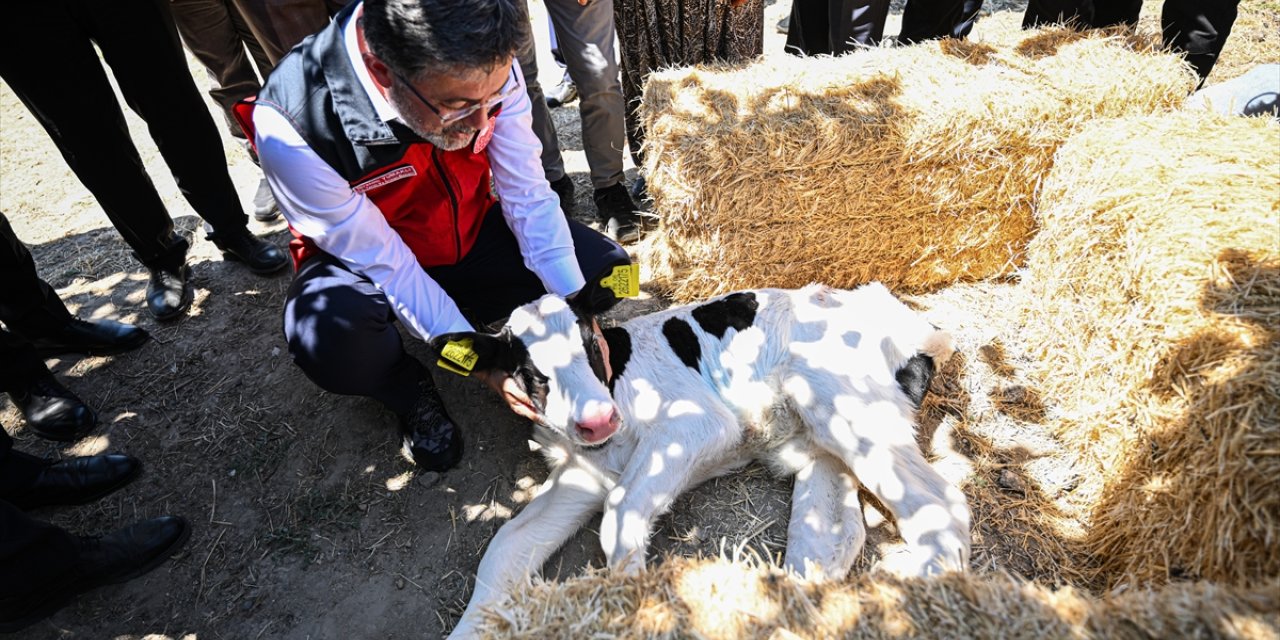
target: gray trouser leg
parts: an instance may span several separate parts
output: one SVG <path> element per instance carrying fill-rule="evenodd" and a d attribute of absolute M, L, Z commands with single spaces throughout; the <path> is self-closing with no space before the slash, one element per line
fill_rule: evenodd
<path fill-rule="evenodd" d="M 589 165 L 593 187 L 598 190 L 618 183 L 623 179 L 624 121 L 624 105 L 617 61 L 613 0 L 591 0 L 587 6 L 580 6 L 577 0 L 546 0 L 546 7 L 556 32 L 558 47 L 565 59 L 568 71 L 579 91 L 584 151 Z"/>
<path fill-rule="evenodd" d="M 534 38 L 530 35 L 527 48 L 519 52 L 517 57 L 527 89 L 527 93 L 531 103 L 532 127 L 535 135 L 542 144 L 541 161 L 546 178 L 551 183 L 565 176 L 565 169 L 557 137 L 557 133 L 542 89 L 538 80 L 538 70 Z"/>

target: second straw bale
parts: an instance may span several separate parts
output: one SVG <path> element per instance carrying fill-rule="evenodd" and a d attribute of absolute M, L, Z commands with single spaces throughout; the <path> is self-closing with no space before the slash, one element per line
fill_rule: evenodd
<path fill-rule="evenodd" d="M 859 52 L 845 57 L 763 60 L 742 68 L 708 67 L 674 69 L 653 74 L 647 85 L 642 109 L 648 134 L 645 162 L 650 193 L 662 226 L 645 250 L 654 269 L 651 280 L 681 301 L 754 286 L 798 287 L 816 280 L 843 288 L 878 279 L 895 289 L 926 291 L 955 282 L 1005 274 L 1017 265 L 1034 228 L 1033 197 L 1059 145 L 1086 120 L 1096 117 L 1161 112 L 1181 104 L 1194 82 L 1179 58 L 1151 50 L 1137 38 L 1057 29 L 1034 33 L 1017 45 L 1001 48 L 955 41 Z"/>

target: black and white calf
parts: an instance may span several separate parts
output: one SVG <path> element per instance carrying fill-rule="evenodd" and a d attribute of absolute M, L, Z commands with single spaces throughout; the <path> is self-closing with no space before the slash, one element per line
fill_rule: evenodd
<path fill-rule="evenodd" d="M 935 369 L 952 354 L 952 340 L 892 296 L 881 284 L 845 291 L 814 285 L 798 290 L 752 290 L 640 317 L 597 334 L 593 319 L 552 295 L 516 309 L 500 334 L 453 334 L 432 340 L 437 349 L 449 341 L 470 338 L 477 356 L 475 370 L 503 369 L 524 386 L 541 415 L 534 433 L 553 470 L 537 496 L 494 536 L 480 564 L 472 599 L 453 636 L 473 636 L 478 608 L 498 602 L 511 586 L 538 570 L 547 557 L 591 517 L 602 510 L 601 541 L 610 566 L 632 571 L 643 566 L 652 523 L 683 490 L 761 459 L 779 474 L 796 476 L 785 565 L 812 580 L 846 575 L 862 548 L 866 533 L 856 487 L 865 486 L 890 509 L 908 549 L 883 563 L 883 569 L 907 576 L 966 569 L 970 541 L 968 508 L 962 493 L 929 467 L 915 441 L 915 414 Z"/>

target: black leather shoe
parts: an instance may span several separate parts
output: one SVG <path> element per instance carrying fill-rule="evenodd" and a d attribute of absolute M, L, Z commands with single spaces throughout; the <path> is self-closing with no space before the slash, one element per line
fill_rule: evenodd
<path fill-rule="evenodd" d="M 630 243 L 639 239 L 642 229 L 641 220 L 636 207 L 625 185 L 620 183 L 608 187 L 595 190 L 593 198 L 597 208 L 598 216 L 605 226 L 606 233 L 620 243 Z"/>
<path fill-rule="evenodd" d="M 550 186 L 559 198 L 562 211 L 567 215 L 571 214 L 574 208 L 574 202 L 575 186 L 571 178 L 567 174 L 561 178 L 555 181 L 550 182 Z"/>
<path fill-rule="evenodd" d="M 31 591 L 21 599 L 0 601 L 0 632 L 7 633 L 22 629 L 51 615 L 68 604 L 78 595 L 101 586 L 125 582 L 152 570 L 181 548 L 189 538 L 191 529 L 186 520 L 175 516 L 165 516 L 134 524 L 105 536 L 80 538 L 76 561 L 67 574 L 47 580 L 44 588 Z"/>
<path fill-rule="evenodd" d="M 225 259 L 242 262 L 255 274 L 264 275 L 278 272 L 288 264 L 288 256 L 272 243 L 252 235 L 247 229 L 228 236 L 210 234 L 209 238 L 223 253 Z"/>
<path fill-rule="evenodd" d="M 48 506 L 77 505 L 94 501 L 127 485 L 140 475 L 142 468 L 140 461 L 130 456 L 119 454 L 107 454 L 57 461 L 43 461 L 30 485 L 24 488 L 0 493 L 0 498 L 24 510 Z M 10 455 L 27 455 L 11 451 Z"/>
<path fill-rule="evenodd" d="M 150 270 L 150 276 L 146 292 L 146 298 L 149 311 L 158 321 L 169 321 L 181 317 L 188 309 L 193 299 L 193 289 L 191 284 L 189 267 L 184 264 L 174 268 L 154 268 Z"/>
<path fill-rule="evenodd" d="M 400 425 L 403 436 L 403 450 L 421 469 L 442 472 L 456 465 L 462 457 L 463 441 L 461 433 L 447 413 L 443 402 L 433 384 L 427 380 L 420 383 L 419 396 L 412 410 L 406 415 L 400 416 Z"/>
<path fill-rule="evenodd" d="M 28 427 L 39 436 L 55 441 L 70 442 L 80 439 L 96 425 L 97 415 L 73 393 L 56 380 L 51 373 L 44 372 L 30 379 L 24 388 L 8 392 L 11 398 L 26 420 Z"/>
<path fill-rule="evenodd" d="M 145 330 L 134 325 L 122 323 L 107 319 L 90 322 L 74 318 L 64 326 L 47 335 L 28 338 L 37 352 L 42 357 L 71 353 L 90 355 L 112 355 L 122 353 L 141 346 L 149 337 Z"/>

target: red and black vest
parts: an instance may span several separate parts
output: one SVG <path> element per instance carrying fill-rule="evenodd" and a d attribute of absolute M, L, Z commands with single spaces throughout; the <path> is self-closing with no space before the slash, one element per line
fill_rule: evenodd
<path fill-rule="evenodd" d="M 423 268 L 456 263 L 471 249 L 485 215 L 496 202 L 491 187 L 488 155 L 474 152 L 471 145 L 458 151 L 442 151 L 419 137 L 399 122 L 382 122 L 355 72 L 344 45 L 343 28 L 359 4 L 352 2 L 326 28 L 304 40 L 277 65 L 259 95 L 236 105 L 236 115 L 249 140 L 254 140 L 252 113 L 255 108 L 273 108 L 283 113 L 314 152 L 348 182 L 352 189 L 369 197 L 409 247 Z M 320 251 L 311 240 L 291 229 L 296 237 L 289 245 L 296 266 Z"/>

